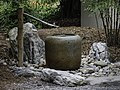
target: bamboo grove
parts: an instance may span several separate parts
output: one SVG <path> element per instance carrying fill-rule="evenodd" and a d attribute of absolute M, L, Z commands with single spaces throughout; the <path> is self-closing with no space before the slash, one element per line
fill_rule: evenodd
<path fill-rule="evenodd" d="M 106 39 L 108 46 L 115 46 L 120 47 L 120 0 L 81 0 L 84 4 L 85 5 L 87 10 L 88 10 L 92 13 L 97 13 L 100 17 L 102 20 L 103 26 L 105 31 Z"/>

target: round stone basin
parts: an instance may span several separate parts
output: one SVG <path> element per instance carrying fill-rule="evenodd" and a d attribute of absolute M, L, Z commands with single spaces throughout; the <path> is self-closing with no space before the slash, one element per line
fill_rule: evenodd
<path fill-rule="evenodd" d="M 65 70 L 74 70 L 79 68 L 80 67 L 81 59 L 81 37 L 79 35 L 69 34 L 61 34 L 63 35 L 57 34 L 59 35 L 48 36 L 45 41 L 45 49 L 46 61 L 47 67 L 54 69 Z"/>

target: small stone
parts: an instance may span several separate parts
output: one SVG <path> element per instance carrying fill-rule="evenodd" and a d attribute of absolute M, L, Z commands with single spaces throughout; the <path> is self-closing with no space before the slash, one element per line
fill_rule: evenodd
<path fill-rule="evenodd" d="M 99 72 L 103 72 L 103 69 L 100 69 Z"/>
<path fill-rule="evenodd" d="M 93 64 L 95 63 L 91 63 L 87 65 L 91 68 L 95 68 L 94 69 L 97 67 Z"/>
<path fill-rule="evenodd" d="M 95 70 L 95 72 L 99 71 L 99 67 L 96 67 Z"/>
<path fill-rule="evenodd" d="M 4 60 L 0 60 L 0 64 L 3 64 L 5 61 Z"/>
<path fill-rule="evenodd" d="M 89 58 L 82 58 L 81 63 L 87 63 L 88 59 Z"/>
<path fill-rule="evenodd" d="M 112 73 L 109 74 L 109 76 L 114 76 L 116 74 L 112 72 Z"/>
<path fill-rule="evenodd" d="M 28 67 L 28 62 L 24 62 L 23 65 L 26 67 Z"/>
<path fill-rule="evenodd" d="M 34 69 L 33 65 L 32 67 L 31 65 L 30 69 Z"/>
<path fill-rule="evenodd" d="M 88 62 L 89 63 L 96 61 L 94 60 L 96 59 L 90 58 Z"/>
<path fill-rule="evenodd" d="M 98 72 L 94 72 L 96 73 L 92 73 L 92 76 L 99 77 L 100 76 Z"/>
<path fill-rule="evenodd" d="M 80 73 L 76 73 L 76 75 L 82 75 L 82 72 L 78 72 Z"/>
<path fill-rule="evenodd" d="M 110 67 L 106 66 L 108 67 L 104 67 L 103 70 L 104 72 L 109 73 L 111 72 Z"/>
<path fill-rule="evenodd" d="M 85 74 L 85 77 L 89 77 L 91 75 L 89 74 Z"/>
<path fill-rule="evenodd" d="M 95 76 L 96 73 L 93 73 L 90 75 Z"/>
<path fill-rule="evenodd" d="M 103 75 L 106 75 L 106 72 L 103 72 Z"/>
<path fill-rule="evenodd" d="M 37 86 L 42 86 L 42 84 L 38 83 Z"/>
<path fill-rule="evenodd" d="M 81 55 L 82 58 L 85 58 L 87 56 L 85 55 Z"/>
<path fill-rule="evenodd" d="M 5 63 L 4 61 L 3 65 L 7 65 L 6 61 Z"/>
<path fill-rule="evenodd" d="M 69 73 L 74 74 L 77 72 L 75 71 L 69 71 Z"/>
<path fill-rule="evenodd" d="M 101 67 L 107 66 L 107 63 L 103 61 L 95 61 L 94 64 L 98 66 L 103 66 Z"/>
<path fill-rule="evenodd" d="M 35 68 L 39 68 L 39 65 L 35 64 L 34 67 Z"/>
<path fill-rule="evenodd" d="M 94 69 L 92 68 L 84 68 L 79 70 L 81 71 L 81 72 L 85 74 L 90 74 L 94 72 Z"/>
<path fill-rule="evenodd" d="M 116 62 L 116 64 L 115 62 L 113 66 L 117 68 L 120 68 L 120 62 Z"/>
<path fill-rule="evenodd" d="M 88 55 L 85 57 L 88 59 L 92 58 Z"/>

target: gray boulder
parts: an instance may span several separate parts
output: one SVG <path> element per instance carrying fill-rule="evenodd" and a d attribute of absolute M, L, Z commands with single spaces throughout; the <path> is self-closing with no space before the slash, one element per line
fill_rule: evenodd
<path fill-rule="evenodd" d="M 94 64 L 98 66 L 102 66 L 103 67 L 108 65 L 106 62 L 102 61 L 95 61 Z"/>
<path fill-rule="evenodd" d="M 109 57 L 108 48 L 106 44 L 106 43 L 99 42 L 97 43 L 93 43 L 89 52 L 89 56 L 97 60 L 102 60 L 108 63 L 109 63 Z"/>
<path fill-rule="evenodd" d="M 37 31 L 35 27 L 32 23 L 27 23 L 23 25 L 23 30 L 24 38 L 23 36 L 24 42 L 24 59 L 25 63 L 27 61 L 29 63 L 43 65 L 45 64 L 45 60 L 43 59 L 45 55 L 45 44 L 43 40 L 38 36 Z M 16 27 L 12 29 L 11 29 L 9 33 L 10 42 L 11 42 L 12 51 L 16 56 L 17 59 L 17 52 L 18 54 L 17 45 L 17 38 L 18 28 Z"/>
<path fill-rule="evenodd" d="M 67 86 L 71 86 L 82 85 L 87 83 L 89 83 L 85 81 L 85 77 L 83 77 L 77 74 L 74 74 L 70 73 L 67 71 L 53 70 L 55 69 L 52 69 L 46 68 L 42 70 L 41 79 L 45 81 L 51 82 L 59 85 Z"/>

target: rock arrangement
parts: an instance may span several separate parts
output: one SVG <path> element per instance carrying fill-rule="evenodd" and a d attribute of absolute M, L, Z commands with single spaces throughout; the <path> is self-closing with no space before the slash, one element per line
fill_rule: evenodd
<path fill-rule="evenodd" d="M 24 45 L 23 43 L 24 47 L 24 64 L 27 65 L 27 63 L 36 64 L 37 64 L 41 66 L 45 64 L 45 60 L 43 59 L 45 55 L 45 47 L 44 49 L 45 44 L 43 40 L 41 39 L 40 38 L 37 33 L 37 31 L 35 27 L 32 23 L 26 23 L 25 25 L 24 23 L 23 30 L 24 38 L 23 36 L 24 41 Z M 14 55 L 13 56 L 17 59 L 16 53 L 18 53 L 17 46 L 17 36 L 18 28 L 16 27 L 12 29 L 11 29 L 9 33 L 10 42 L 11 46 L 11 50 Z M 11 63 L 13 64 L 18 61 L 14 61 L 14 62 Z"/>
<path fill-rule="evenodd" d="M 82 55 L 82 64 L 80 68 L 80 69 L 73 71 L 66 71 L 56 70 L 48 68 L 41 67 L 37 68 L 32 64 L 30 65 L 31 64 L 27 65 L 30 67 L 11 67 L 11 69 L 17 74 L 15 75 L 27 77 L 39 76 L 41 79 L 41 80 L 52 83 L 59 85 L 66 86 L 71 86 L 82 85 L 86 85 L 91 84 L 89 85 L 99 84 L 103 82 L 108 82 L 116 80 L 120 80 L 119 78 L 120 76 L 120 62 L 114 63 L 112 63 L 106 64 L 102 61 L 95 63 L 97 62 L 92 62 L 92 60 L 95 61 L 88 56 Z M 98 78 L 101 81 L 97 81 Z M 88 61 L 91 60 L 91 62 Z"/>
<path fill-rule="evenodd" d="M 39 76 L 41 79 L 41 80 L 52 83 L 64 86 L 71 86 L 82 85 L 91 84 L 89 85 L 99 84 L 103 82 L 108 82 L 113 81 L 120 80 L 119 77 L 120 79 L 120 62 L 112 63 L 94 59 L 88 55 L 82 55 L 82 60 L 80 69 L 73 71 L 66 71 L 56 70 L 48 68 L 40 67 L 35 67 L 37 66 L 33 64 L 29 64 L 28 67 L 19 67 L 21 68 L 16 67 L 12 67 L 12 70 L 17 74 L 15 75 L 27 77 Z M 98 81 L 96 80 L 99 79 Z"/>
<path fill-rule="evenodd" d="M 83 76 L 87 77 L 92 76 L 98 77 L 99 76 L 109 76 L 120 75 L 119 71 L 120 72 L 120 64 L 119 63 L 114 63 L 110 63 L 109 59 L 109 55 L 106 43 L 99 42 L 97 43 L 93 43 L 93 45 L 92 45 L 90 50 L 89 55 L 84 56 L 84 55 L 82 56 L 81 65 L 80 69 L 77 71 L 80 71 L 80 75 Z M 117 64 L 118 64 L 119 64 L 118 66 Z"/>
<path fill-rule="evenodd" d="M 96 77 L 107 76 L 111 76 L 120 75 L 120 63 L 118 62 L 114 63 L 106 62 L 102 60 L 97 60 L 92 58 L 88 55 L 89 56 L 83 56 L 81 65 L 80 70 L 79 68 L 77 72 L 80 72 L 78 74 L 82 76 L 87 77 L 93 76 Z"/>
<path fill-rule="evenodd" d="M 20 76 L 29 77 L 38 76 L 44 81 L 60 85 L 69 86 L 73 86 L 80 85 L 89 84 L 93 85 L 95 83 L 94 81 L 98 79 L 94 79 L 93 81 L 93 78 L 108 77 L 115 76 L 120 76 L 120 62 L 112 63 L 109 60 L 109 55 L 108 53 L 106 44 L 101 42 L 95 43 L 91 46 L 91 51 L 90 49 L 89 55 L 82 55 L 81 64 L 80 68 L 78 70 L 72 71 L 66 71 L 56 70 L 48 68 L 41 67 L 41 64 L 42 66 L 44 61 L 45 61 L 43 56 L 41 55 L 44 55 L 44 51 L 43 46 L 44 48 L 44 42 L 39 38 L 37 34 L 32 31 L 34 30 L 30 30 L 30 27 L 28 30 L 30 32 L 24 31 L 24 38 L 26 42 L 24 42 L 24 47 L 26 51 L 24 51 L 25 55 L 25 59 L 26 61 L 24 63 L 25 67 L 16 67 L 16 61 L 17 60 L 10 61 L 13 63 L 14 62 L 14 66 L 11 67 L 12 71 L 16 73 L 16 75 Z M 17 35 L 15 34 L 13 35 L 11 35 L 11 41 L 15 43 L 16 46 L 16 39 Z M 13 32 L 16 32 L 17 28 L 15 28 L 11 31 L 12 33 L 10 34 L 13 34 Z M 0 60 L 0 63 L 6 65 L 4 60 Z M 31 24 L 26 24 L 27 27 L 27 25 L 29 26 Z M 16 48 L 13 49 L 17 52 Z M 103 80 L 105 78 L 101 79 Z M 118 78 L 120 77 L 115 77 Z M 109 79 L 111 80 L 110 77 Z M 24 29 L 26 30 L 28 29 Z M 27 55 L 29 56 L 26 56 Z"/>

